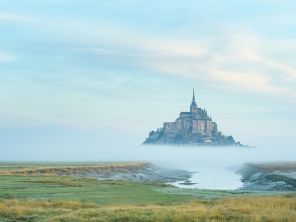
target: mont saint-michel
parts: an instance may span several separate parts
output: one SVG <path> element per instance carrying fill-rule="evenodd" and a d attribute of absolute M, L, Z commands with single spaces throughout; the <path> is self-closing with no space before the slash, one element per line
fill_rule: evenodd
<path fill-rule="evenodd" d="M 180 145 L 184 144 L 201 145 L 230 145 L 241 146 L 241 142 L 236 142 L 232 136 L 227 136 L 218 131 L 217 123 L 212 120 L 209 116 L 206 110 L 199 107 L 195 100 L 194 88 L 193 90 L 192 101 L 190 107 L 190 112 L 181 112 L 175 122 L 164 122 L 163 127 L 149 133 L 149 137 L 145 140 L 144 144 L 173 144 Z"/>

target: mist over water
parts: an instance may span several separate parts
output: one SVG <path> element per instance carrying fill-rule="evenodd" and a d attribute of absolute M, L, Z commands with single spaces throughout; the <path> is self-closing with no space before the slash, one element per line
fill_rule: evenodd
<path fill-rule="evenodd" d="M 138 152 L 138 159 L 143 158 L 143 160 L 147 160 L 161 166 L 175 168 L 184 169 L 194 173 L 190 181 L 197 184 L 191 185 L 183 185 L 178 182 L 172 184 L 179 187 L 192 188 L 217 189 L 236 189 L 242 186 L 241 177 L 240 175 L 236 173 L 244 163 L 253 162 L 266 162 L 289 161 L 295 160 L 295 153 L 294 149 L 286 147 L 282 147 L 278 149 L 272 149 L 268 147 L 249 148 L 243 147 L 192 147 L 187 146 L 183 147 L 175 146 L 146 146 L 137 148 Z"/>
<path fill-rule="evenodd" d="M 25 129 L 13 130 L 3 129 L 0 138 L 0 144 L 2 148 L 0 159 L 2 161 L 50 161 L 54 162 L 61 161 L 123 161 L 148 161 L 160 166 L 179 169 L 184 169 L 192 172 L 196 172 L 190 180 L 197 183 L 194 187 L 200 188 L 219 189 L 234 189 L 241 186 L 240 175 L 235 173 L 242 164 L 249 162 L 290 161 L 295 161 L 296 151 L 294 144 L 283 145 L 280 141 L 275 141 L 264 144 L 264 142 L 255 148 L 237 147 L 210 147 L 188 146 L 163 146 L 140 145 L 141 138 L 129 137 L 123 133 L 115 134 L 106 130 L 99 132 L 50 128 L 48 129 Z"/>

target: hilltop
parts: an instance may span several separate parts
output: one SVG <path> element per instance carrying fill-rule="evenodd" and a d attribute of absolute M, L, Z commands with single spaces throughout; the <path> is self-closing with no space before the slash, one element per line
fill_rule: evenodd
<path fill-rule="evenodd" d="M 189 112 L 181 112 L 178 118 L 173 122 L 164 122 L 163 126 L 155 131 L 151 131 L 148 138 L 144 142 L 144 144 L 174 144 L 178 145 L 189 144 L 200 145 L 237 146 L 242 146 L 240 142 L 235 141 L 235 140 L 231 135 L 227 136 L 218 130 L 217 123 L 213 121 L 205 109 L 198 107 L 195 99 L 194 88 L 193 90 L 193 95 L 191 104 Z"/>

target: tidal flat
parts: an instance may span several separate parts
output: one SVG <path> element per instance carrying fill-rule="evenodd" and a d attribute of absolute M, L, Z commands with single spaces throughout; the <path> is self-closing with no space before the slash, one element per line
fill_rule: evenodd
<path fill-rule="evenodd" d="M 147 162 L 86 162 L 84 163 L 1 163 L 0 172 L 0 221 L 293 221 L 296 217 L 296 196 L 295 191 L 291 190 L 280 191 L 276 190 L 246 190 L 242 189 L 230 190 L 186 189 L 178 188 L 166 183 L 188 178 L 188 172 L 182 170 L 168 169 L 161 168 Z M 272 168 L 272 172 L 277 171 Z"/>

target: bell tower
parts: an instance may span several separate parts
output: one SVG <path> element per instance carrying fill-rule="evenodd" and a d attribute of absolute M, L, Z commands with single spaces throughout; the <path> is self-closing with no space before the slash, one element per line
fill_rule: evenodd
<path fill-rule="evenodd" d="M 192 102 L 190 106 L 190 112 L 192 113 L 196 113 L 197 111 L 197 105 L 195 101 L 195 96 L 194 87 L 193 90 Z"/>

